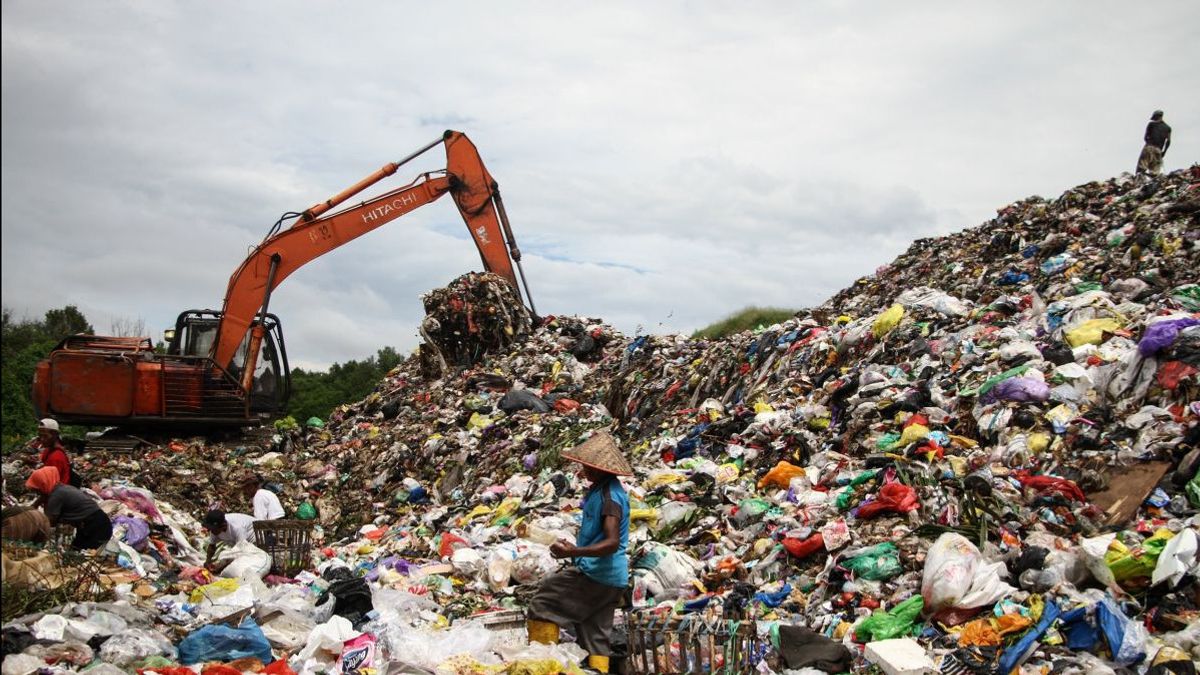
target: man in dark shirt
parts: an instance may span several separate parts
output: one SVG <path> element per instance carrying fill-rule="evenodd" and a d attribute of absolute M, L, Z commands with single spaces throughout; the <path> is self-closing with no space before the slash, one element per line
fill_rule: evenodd
<path fill-rule="evenodd" d="M 1145 144 L 1139 158 L 1136 170 L 1137 174 L 1146 173 L 1150 175 L 1158 175 L 1162 169 L 1162 161 L 1170 144 L 1171 136 L 1171 128 L 1162 119 L 1164 114 L 1160 109 L 1153 113 L 1145 131 L 1144 138 Z"/>
<path fill-rule="evenodd" d="M 105 545 L 112 537 L 112 523 L 97 502 L 75 487 L 60 483 L 57 467 L 47 466 L 35 470 L 26 482 L 26 487 L 41 494 L 44 505 L 44 512 L 51 526 L 63 523 L 73 526 L 76 532 L 71 548 L 75 550 L 95 549 Z"/>

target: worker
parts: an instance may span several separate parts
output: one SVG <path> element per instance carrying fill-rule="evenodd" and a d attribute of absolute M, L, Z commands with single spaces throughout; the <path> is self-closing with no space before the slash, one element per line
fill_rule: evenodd
<path fill-rule="evenodd" d="M 1160 174 L 1162 169 L 1162 162 L 1171 140 L 1171 127 L 1163 121 L 1163 111 L 1157 110 L 1153 112 L 1144 134 L 1144 146 L 1138 160 L 1136 174 L 1146 174 L 1154 176 Z"/>
<path fill-rule="evenodd" d="M 112 522 L 96 501 L 76 487 L 61 483 L 57 467 L 46 466 L 33 471 L 26 483 L 26 487 L 39 493 L 38 504 L 43 507 L 50 526 L 55 526 L 60 522 L 73 526 L 76 534 L 70 547 L 75 550 L 93 550 L 106 544 L 111 539 L 113 531 Z"/>
<path fill-rule="evenodd" d="M 243 492 L 247 499 L 251 500 L 254 519 L 259 521 L 268 520 L 277 520 L 285 517 L 285 511 L 276 493 L 265 487 L 261 476 L 248 472 L 243 478 Z"/>
<path fill-rule="evenodd" d="M 61 439 L 59 426 L 56 420 L 50 418 L 40 419 L 37 438 L 31 443 L 30 447 L 39 452 L 38 462 L 39 466 L 51 466 L 58 469 L 58 474 L 62 483 L 79 487 L 78 483 L 72 483 L 73 476 L 69 459 Z"/>
<path fill-rule="evenodd" d="M 50 537 L 51 527 L 48 519 L 42 511 L 34 507 L 24 506 L 14 506 L 16 507 L 5 508 L 0 515 L 2 519 L 2 537 L 7 540 L 26 541 L 36 543 L 46 542 Z"/>
<path fill-rule="evenodd" d="M 202 525 L 210 534 L 206 555 L 205 568 L 215 574 L 219 574 L 233 559 L 228 560 L 222 563 L 214 563 L 217 547 L 221 543 L 233 546 L 243 542 L 253 543 L 254 537 L 254 517 L 246 514 L 234 513 L 226 513 L 220 510 L 209 510 L 203 518 Z"/>
<path fill-rule="evenodd" d="M 575 544 L 562 540 L 549 547 L 552 557 L 573 559 L 573 566 L 550 576 L 541 583 L 528 608 L 528 631 L 531 642 L 557 643 L 560 626 L 573 626 L 579 643 L 589 654 L 587 661 L 588 667 L 603 673 L 608 672 L 614 611 L 626 594 L 628 583 L 628 560 L 629 500 L 618 476 L 632 474 L 632 470 L 612 436 L 605 432 L 598 432 L 572 450 L 562 453 L 562 457 L 582 465 L 582 474 L 591 484 L 584 498 L 582 520 Z"/>

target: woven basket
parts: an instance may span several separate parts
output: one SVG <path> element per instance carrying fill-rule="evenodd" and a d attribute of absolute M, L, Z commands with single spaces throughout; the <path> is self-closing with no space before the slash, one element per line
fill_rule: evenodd
<path fill-rule="evenodd" d="M 311 554 L 313 521 L 282 519 L 265 521 L 256 521 L 254 525 L 256 545 L 271 555 L 273 572 L 291 577 L 310 566 L 311 562 Z"/>
<path fill-rule="evenodd" d="M 639 612 L 626 614 L 626 625 L 629 653 L 625 663 L 627 672 L 637 675 L 688 673 L 754 673 L 753 661 L 762 651 L 755 621 L 733 622 L 719 619 L 705 620 L 698 616 L 665 619 Z"/>

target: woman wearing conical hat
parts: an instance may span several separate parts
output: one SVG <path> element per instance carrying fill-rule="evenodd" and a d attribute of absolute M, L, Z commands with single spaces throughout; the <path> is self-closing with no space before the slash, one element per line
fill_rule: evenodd
<path fill-rule="evenodd" d="M 629 500 L 617 476 L 632 475 L 633 471 L 610 434 L 601 430 L 571 451 L 562 453 L 562 457 L 582 464 L 582 473 L 591 484 L 583 502 L 582 521 L 575 543 L 561 541 L 551 546 L 550 551 L 555 558 L 573 558 L 574 566 L 552 575 L 543 581 L 529 606 L 528 625 L 530 641 L 556 644 L 560 626 L 575 626 L 578 644 L 589 652 L 588 666 L 607 674 L 614 612 L 625 593 L 628 582 L 628 562 Z"/>

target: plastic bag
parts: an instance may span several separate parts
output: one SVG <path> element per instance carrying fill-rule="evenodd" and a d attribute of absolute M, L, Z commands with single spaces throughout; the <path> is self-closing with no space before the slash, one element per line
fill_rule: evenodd
<path fill-rule="evenodd" d="M 377 655 L 376 639 L 372 634 L 363 634 L 344 643 L 344 648 L 336 663 L 335 672 L 345 675 L 363 675 L 377 671 Z"/>
<path fill-rule="evenodd" d="M 237 628 L 222 624 L 209 624 L 186 636 L 178 645 L 179 659 L 182 664 L 188 665 L 213 661 L 226 662 L 244 658 L 257 658 L 265 664 L 274 660 L 270 643 L 256 622 L 247 616 Z"/>
<path fill-rule="evenodd" d="M 902 304 L 894 304 L 879 315 L 872 324 L 871 330 L 876 339 L 882 338 L 896 327 L 903 317 L 905 312 Z"/>
<path fill-rule="evenodd" d="M 1168 542 L 1160 554 L 1152 575 L 1152 584 L 1158 584 L 1165 580 L 1172 587 L 1179 583 L 1187 572 L 1196 563 L 1198 544 L 1196 532 L 1189 528 L 1183 530 Z"/>
<path fill-rule="evenodd" d="M 489 586 L 494 592 L 498 592 L 508 586 L 511 578 L 512 572 L 517 555 L 515 548 L 509 545 L 502 545 L 493 549 L 489 556 L 487 564 L 487 579 Z"/>
<path fill-rule="evenodd" d="M 859 642 L 870 642 L 895 638 L 910 633 L 924 605 L 922 597 L 918 595 L 905 600 L 888 612 L 878 611 L 854 626 L 854 639 Z"/>
<path fill-rule="evenodd" d="M 98 656 L 101 660 L 121 668 L 128 668 L 138 662 L 155 655 L 161 655 L 171 659 L 176 658 L 176 649 L 166 637 L 152 630 L 130 628 L 124 632 L 111 637 L 103 643 Z"/>
<path fill-rule="evenodd" d="M 232 561 L 219 573 L 222 577 L 234 579 L 264 578 L 270 571 L 272 560 L 271 555 L 248 541 L 242 541 L 234 546 L 226 548 L 218 554 L 218 561 Z"/>
<path fill-rule="evenodd" d="M 1128 666 L 1139 662 L 1146 657 L 1146 647 L 1149 637 L 1145 627 L 1139 622 L 1128 619 L 1111 597 L 1106 595 L 1096 609 L 1097 622 L 1103 634 L 1115 662 L 1119 665 Z"/>
<path fill-rule="evenodd" d="M 935 612 L 947 608 L 965 609 L 976 608 L 990 605 L 1014 592 L 1014 588 L 1000 579 L 1001 574 L 1008 575 L 1003 563 L 985 563 L 979 550 L 963 536 L 953 533 L 945 533 L 939 537 L 928 551 L 922 578 L 921 592 L 928 612 Z"/>
<path fill-rule="evenodd" d="M 296 518 L 302 520 L 316 520 L 317 514 L 315 507 L 311 502 L 306 500 L 297 509 L 296 514 Z"/>
<path fill-rule="evenodd" d="M 1014 377 L 999 383 L 990 391 L 988 397 L 981 397 L 981 401 L 1000 400 L 1022 402 L 1040 402 L 1048 400 L 1050 395 L 1050 389 L 1047 383 L 1043 380 L 1030 377 Z"/>
<path fill-rule="evenodd" d="M 1064 337 L 1066 341 L 1073 349 L 1086 344 L 1098 345 L 1103 343 L 1103 333 L 1112 333 L 1122 328 L 1121 322 L 1111 318 L 1089 320 L 1067 331 Z"/>
<path fill-rule="evenodd" d="M 854 572 L 856 577 L 876 581 L 883 581 L 896 576 L 901 573 L 902 567 L 898 551 L 895 545 L 890 542 L 884 542 L 860 551 L 853 556 L 841 562 L 841 566 Z"/>
<path fill-rule="evenodd" d="M 769 486 L 779 488 L 788 488 L 793 478 L 807 476 L 804 469 L 796 466 L 785 460 L 781 460 L 758 481 L 758 488 Z"/>
<path fill-rule="evenodd" d="M 1170 346 L 1175 340 L 1180 331 L 1191 326 L 1200 325 L 1200 320 L 1189 317 L 1185 318 L 1162 320 L 1149 324 L 1146 328 L 1141 339 L 1138 344 L 1138 352 L 1145 357 L 1153 356 L 1159 351 Z"/>
<path fill-rule="evenodd" d="M 797 558 L 804 558 L 817 552 L 825 550 L 825 545 L 823 536 L 819 531 L 806 539 L 789 538 L 785 538 L 782 542 L 783 547 L 793 556 Z"/>
<path fill-rule="evenodd" d="M 285 610 L 276 613 L 266 620 L 262 622 L 260 627 L 263 634 L 272 645 L 284 650 L 291 651 L 298 649 L 304 645 L 308 635 L 316 625 L 314 621 L 307 616 L 294 612 Z"/>
<path fill-rule="evenodd" d="M 874 500 L 858 508 L 855 516 L 861 519 L 869 519 L 881 514 L 890 512 L 903 513 L 919 509 L 919 502 L 915 492 L 911 487 L 898 482 L 892 482 L 883 486 Z"/>
<path fill-rule="evenodd" d="M 552 407 L 538 396 L 526 389 L 510 389 L 502 398 L 498 404 L 499 408 L 506 413 L 512 413 L 521 410 L 528 410 L 538 413 L 548 412 Z"/>
<path fill-rule="evenodd" d="M 1131 579 L 1150 577 L 1155 569 L 1160 555 L 1174 534 L 1165 528 L 1159 530 L 1137 547 L 1130 549 L 1117 541 L 1112 543 L 1106 553 L 1104 560 L 1116 581 L 1121 582 Z"/>

